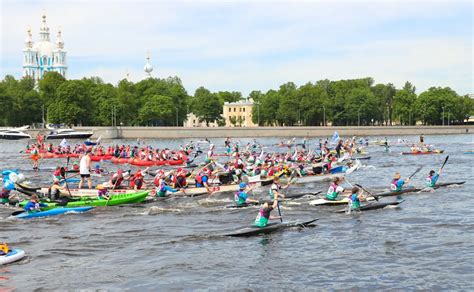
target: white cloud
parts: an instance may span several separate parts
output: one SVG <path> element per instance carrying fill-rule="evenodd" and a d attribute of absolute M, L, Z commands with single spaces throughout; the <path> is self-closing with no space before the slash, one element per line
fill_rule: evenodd
<path fill-rule="evenodd" d="M 38 40 L 38 30 L 44 9 L 54 40 L 58 25 L 63 28 L 63 36 L 70 59 L 70 78 L 97 75 L 110 82 L 114 83 L 123 78 L 128 67 L 132 80 L 145 76 L 142 71 L 146 51 L 151 50 L 155 74 L 164 78 L 167 74 L 180 76 L 191 94 L 196 87 L 203 85 L 213 90 L 241 90 L 246 93 L 253 89 L 275 88 L 288 80 L 302 83 L 324 78 L 337 79 L 373 76 L 377 82 L 394 82 L 397 86 L 410 79 L 419 89 L 434 85 L 448 85 L 462 93 L 472 92 L 472 36 L 451 36 L 449 30 L 428 36 L 416 34 L 406 39 L 395 33 L 400 22 L 418 20 L 415 24 L 425 27 L 438 22 L 439 18 L 460 13 L 457 4 L 444 1 L 395 1 L 345 1 L 341 2 L 323 1 L 274 2 L 270 1 L 230 1 L 218 2 L 196 1 L 173 2 L 159 1 L 67 1 L 21 2 L 0 0 L 2 21 L 1 36 L 1 74 L 19 73 L 21 68 L 13 67 L 17 59 L 20 66 L 22 48 L 28 25 L 33 28 L 34 38 Z M 394 23 L 385 34 L 374 33 L 374 27 Z"/>

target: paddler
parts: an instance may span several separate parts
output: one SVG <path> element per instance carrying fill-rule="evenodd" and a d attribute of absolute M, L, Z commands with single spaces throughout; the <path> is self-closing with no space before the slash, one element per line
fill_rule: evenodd
<path fill-rule="evenodd" d="M 438 172 L 433 171 L 435 170 L 430 170 L 429 174 L 426 179 L 426 183 L 428 187 L 435 187 L 435 186 L 440 174 L 442 173 L 442 169 L 440 167 L 438 171 Z"/>
<path fill-rule="evenodd" d="M 273 203 L 269 202 L 265 202 L 261 207 L 255 220 L 255 226 L 262 228 L 266 226 L 267 226 L 269 218 L 273 220 L 282 218 L 279 216 L 274 217 L 270 215 L 271 211 L 278 207 L 278 200 L 276 199 L 272 201 L 274 202 Z"/>
<path fill-rule="evenodd" d="M 156 196 L 161 197 L 166 197 L 167 192 L 175 193 L 179 191 L 181 191 L 184 189 L 174 189 L 169 186 L 170 183 L 171 185 L 171 180 L 169 177 L 165 177 L 167 178 L 161 179 L 159 187 L 156 188 Z"/>
<path fill-rule="evenodd" d="M 282 189 L 285 189 L 289 187 L 289 183 L 291 182 L 288 182 L 288 184 L 284 186 L 281 186 L 280 182 L 280 178 L 279 176 L 275 176 L 273 180 L 273 182 L 269 190 L 269 195 L 271 199 L 278 200 L 278 198 L 285 198 L 285 195 L 282 193 L 281 192 Z"/>
<path fill-rule="evenodd" d="M 257 203 L 260 201 L 252 199 L 248 198 L 248 197 L 247 193 L 252 190 L 251 186 L 250 189 L 247 184 L 245 182 L 241 182 L 239 185 L 239 191 L 235 193 L 234 198 L 235 202 L 237 206 L 240 206 L 251 203 Z"/>
<path fill-rule="evenodd" d="M 401 191 L 404 184 L 409 182 L 409 178 L 405 180 L 401 179 L 401 176 L 399 172 L 396 172 L 392 181 L 390 187 L 392 191 Z"/>
<path fill-rule="evenodd" d="M 138 190 L 142 189 L 142 187 L 146 188 L 146 186 L 144 182 L 144 178 L 140 169 L 137 170 L 137 171 L 130 180 L 130 186 L 134 188 L 134 190 Z"/>
<path fill-rule="evenodd" d="M 10 190 L 6 188 L 4 186 L 0 192 L 0 204 L 6 204 L 10 203 L 10 196 L 11 190 Z"/>
<path fill-rule="evenodd" d="M 124 180 L 123 171 L 122 169 L 118 169 L 118 171 L 114 174 L 112 175 L 110 180 L 108 183 L 109 186 L 113 189 L 119 189 L 123 187 L 121 185 L 123 181 Z"/>
<path fill-rule="evenodd" d="M 205 187 L 209 193 L 211 192 L 210 189 L 208 182 L 210 173 L 212 173 L 211 171 L 206 168 L 204 168 L 195 178 L 195 183 L 196 187 Z"/>
<path fill-rule="evenodd" d="M 36 194 L 32 194 L 31 198 L 25 206 L 24 209 L 25 211 L 30 212 L 34 211 L 35 212 L 40 211 L 40 208 L 43 207 L 47 207 L 47 205 L 43 203 L 39 203 L 38 197 Z"/>
<path fill-rule="evenodd" d="M 88 187 L 90 189 L 92 189 L 92 183 L 90 170 L 91 168 L 91 157 L 90 159 L 91 154 L 91 150 L 87 150 L 85 155 L 81 158 L 80 163 L 79 171 L 80 175 L 80 181 L 78 187 L 80 189 L 81 189 L 85 180 L 87 179 Z"/>
<path fill-rule="evenodd" d="M 351 191 L 351 196 L 350 194 L 349 199 L 351 202 L 350 207 L 351 205 L 351 210 L 358 209 L 361 207 L 360 202 L 364 197 L 362 194 L 362 193 L 358 187 L 353 187 Z"/>
<path fill-rule="evenodd" d="M 335 201 L 337 198 L 339 194 L 343 193 L 345 189 L 339 185 L 343 180 L 343 177 L 335 176 L 337 177 L 334 177 L 326 195 L 325 198 L 327 200 Z"/>
<path fill-rule="evenodd" d="M 31 158 L 33 161 L 33 170 L 38 170 L 39 166 L 39 160 L 40 156 L 39 155 L 39 151 L 36 146 L 33 145 L 33 147 L 30 153 L 31 154 Z"/>

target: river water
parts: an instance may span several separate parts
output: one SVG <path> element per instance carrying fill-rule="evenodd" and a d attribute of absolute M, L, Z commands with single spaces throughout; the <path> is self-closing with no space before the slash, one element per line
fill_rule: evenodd
<path fill-rule="evenodd" d="M 473 169 L 474 155 L 463 154 L 473 147 L 474 135 L 425 136 L 425 142 L 432 144 L 438 149 L 443 149 L 450 157 L 439 182 L 466 181 L 465 185 L 439 189 L 435 191 L 402 196 L 406 201 L 397 208 L 387 208 L 359 214 L 334 214 L 340 207 L 316 207 L 308 205 L 309 197 L 282 204 L 282 213 L 286 221 L 320 218 L 316 227 L 304 229 L 292 229 L 264 236 L 245 238 L 229 238 L 222 235 L 253 222 L 258 211 L 258 207 L 233 210 L 223 207 L 232 202 L 232 193 L 202 198 L 170 199 L 145 205 L 98 208 L 83 214 L 70 214 L 42 219 L 18 220 L 6 218 L 13 210 L 0 207 L 0 241 L 7 241 L 12 247 L 24 249 L 28 257 L 17 263 L 0 267 L 0 290 L 35 290 L 95 289 L 140 291 L 147 290 L 239 290 L 243 289 L 266 290 L 354 289 L 367 290 L 383 289 L 400 290 L 474 290 L 474 218 Z M 389 186 L 391 177 L 395 171 L 400 171 L 405 178 L 419 166 L 425 167 L 412 181 L 410 185 L 423 186 L 427 172 L 440 166 L 447 155 L 401 156 L 400 151 L 407 151 L 408 147 L 393 146 L 388 154 L 379 145 L 366 148 L 372 158 L 362 162 L 368 166 L 346 176 L 351 183 L 359 183 L 369 189 L 380 190 Z M 1 141 L 0 169 L 31 169 L 30 161 L 18 152 L 25 147 L 25 142 L 9 142 Z M 291 186 L 288 191 L 298 193 L 306 191 L 327 190 L 328 182 Z M 158 147 L 178 147 L 184 140 L 149 141 L 145 142 Z M 25 173 L 33 181 L 48 181 L 52 172 Z M 49 160 L 42 163 L 41 168 L 53 168 L 59 161 Z M 267 186 L 255 191 L 257 197 L 266 197 Z M 390 137 L 392 141 L 401 138 L 416 141 L 418 136 Z M 276 138 L 258 141 L 268 145 L 279 142 Z M 101 166 L 112 171 L 116 166 L 104 161 Z M 223 139 L 215 139 L 218 150 L 222 151 Z M 136 143 L 131 141 L 104 141 L 116 143 Z M 244 145 L 252 139 L 240 139 Z M 315 146 L 316 139 L 311 139 L 311 147 Z M 396 200 L 391 196 L 382 200 Z"/>

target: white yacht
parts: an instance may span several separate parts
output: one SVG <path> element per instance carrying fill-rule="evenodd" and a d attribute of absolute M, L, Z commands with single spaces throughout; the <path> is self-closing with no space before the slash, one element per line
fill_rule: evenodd
<path fill-rule="evenodd" d="M 30 135 L 23 132 L 19 130 L 13 129 L 7 129 L 5 130 L 0 130 L 0 139 L 14 140 L 25 139 L 32 139 L 32 137 Z"/>
<path fill-rule="evenodd" d="M 46 136 L 46 139 L 75 139 L 86 139 L 92 136 L 94 132 L 88 131 L 77 131 L 73 129 L 58 129 L 50 132 L 51 133 Z"/>

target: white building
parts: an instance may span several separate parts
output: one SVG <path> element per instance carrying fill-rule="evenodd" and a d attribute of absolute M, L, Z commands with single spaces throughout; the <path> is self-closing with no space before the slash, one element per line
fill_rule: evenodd
<path fill-rule="evenodd" d="M 32 33 L 30 28 L 27 32 L 27 37 L 25 40 L 25 47 L 23 51 L 23 76 L 30 76 L 37 80 L 42 78 L 45 72 L 50 71 L 55 71 L 65 77 L 67 72 L 66 52 L 64 49 L 64 43 L 61 34 L 61 30 L 58 30 L 56 41 L 55 43 L 51 43 L 49 28 L 46 23 L 46 16 L 42 15 L 42 24 L 40 28 L 40 41 L 35 43 L 32 38 Z"/>
<path fill-rule="evenodd" d="M 192 113 L 188 113 L 186 120 L 183 122 L 183 126 L 186 127 L 208 127 L 205 121 L 201 122 L 200 123 L 199 118 Z M 218 126 L 217 122 L 211 122 L 210 124 L 209 122 L 209 127 L 218 127 Z"/>

